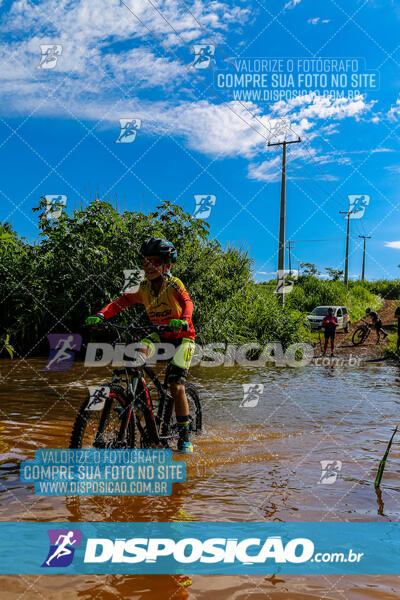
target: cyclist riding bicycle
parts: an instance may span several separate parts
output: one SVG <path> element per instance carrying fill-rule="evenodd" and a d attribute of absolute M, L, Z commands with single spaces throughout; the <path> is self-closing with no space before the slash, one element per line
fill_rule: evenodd
<path fill-rule="evenodd" d="M 374 327 L 376 331 L 377 335 L 377 340 L 376 344 L 379 345 L 380 343 L 380 336 L 381 332 L 384 336 L 384 340 L 386 338 L 388 334 L 383 330 L 382 325 L 382 321 L 377 313 L 378 312 L 372 311 L 370 307 L 369 307 L 367 308 L 366 309 L 366 317 L 370 317 L 371 319 L 372 324 Z"/>
<path fill-rule="evenodd" d="M 177 252 L 173 244 L 165 239 L 157 238 L 151 238 L 144 241 L 140 248 L 140 255 L 146 280 L 141 283 L 137 292 L 133 293 L 124 293 L 121 297 L 107 305 L 94 316 L 88 317 L 86 321 L 89 325 L 99 324 L 103 319 L 107 320 L 132 304 L 139 303 L 143 304 L 152 323 L 158 325 L 167 325 L 173 330 L 160 336 L 156 333 L 152 333 L 141 341 L 143 345 L 142 352 L 148 357 L 153 356 L 155 352 L 155 343 L 166 342 L 171 343 L 177 348 L 171 363 L 168 381 L 174 402 L 179 435 L 177 449 L 184 453 L 193 453 L 193 447 L 189 438 L 189 409 L 185 389 L 185 383 L 194 351 L 195 330 L 192 321 L 193 304 L 182 282 L 170 273 L 171 264 L 177 260 Z"/>

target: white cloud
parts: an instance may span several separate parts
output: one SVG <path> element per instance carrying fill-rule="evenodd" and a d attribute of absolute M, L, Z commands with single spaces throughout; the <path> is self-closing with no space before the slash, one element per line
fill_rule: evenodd
<path fill-rule="evenodd" d="M 304 96 L 298 96 L 291 99 L 287 102 L 279 101 L 272 106 L 273 110 L 280 114 L 284 115 L 293 110 L 298 110 L 297 115 L 297 119 L 328 119 L 333 118 L 337 120 L 341 120 L 348 117 L 353 117 L 357 118 L 368 109 L 372 108 L 373 104 L 372 101 L 368 104 L 362 95 L 354 98 L 334 98 L 318 96 L 314 92 Z"/>
<path fill-rule="evenodd" d="M 128 0 L 130 8 L 161 38 L 162 43 L 172 46 L 186 64 L 181 64 L 154 41 L 146 30 L 118 0 L 42 0 L 38 5 L 26 0 L 16 0 L 5 15 L 0 26 L 0 33 L 11 30 L 15 32 L 12 42 L 0 44 L 0 113 L 7 115 L 27 115 L 34 111 L 36 116 L 49 116 L 86 121 L 100 121 L 96 129 L 118 127 L 118 119 L 131 116 L 142 118 L 141 135 L 158 135 L 170 131 L 177 139 L 181 138 L 189 148 L 213 157 L 244 157 L 251 161 L 248 170 L 249 177 L 262 181 L 274 181 L 280 177 L 280 152 L 265 145 L 268 141 L 307 136 L 307 150 L 302 143 L 291 147 L 291 155 L 305 161 L 315 160 L 323 164 L 349 160 L 330 154 L 326 155 L 309 144 L 322 136 L 327 137 L 337 132 L 337 123 L 344 119 L 358 119 L 372 108 L 373 102 L 368 103 L 364 97 L 332 99 L 310 94 L 275 103 L 270 109 L 248 102 L 213 102 L 203 99 L 203 88 L 188 69 L 192 59 L 189 48 L 184 47 L 149 3 L 142 0 Z M 218 40 L 234 23 L 241 27 L 250 14 L 250 9 L 231 8 L 229 4 L 217 0 L 207 3 L 202 0 L 196 0 L 191 8 L 198 19 Z M 158 0 L 158 7 L 188 43 L 204 41 L 204 33 L 179 0 Z M 62 43 L 63 50 L 56 69 L 45 71 L 36 68 L 40 60 L 39 46 L 44 43 Z M 162 93 L 149 95 L 149 90 L 162 87 Z M 301 0 L 292 0 L 289 4 L 292 9 Z"/>
<path fill-rule="evenodd" d="M 292 9 L 302 1 L 300 0 L 289 0 L 284 6 L 285 9 Z"/>
<path fill-rule="evenodd" d="M 63 45 L 63 52 L 57 66 L 58 72 L 73 75 L 80 72 L 86 79 L 92 76 L 97 83 L 99 75 L 110 67 L 121 66 L 116 75 L 121 75 L 120 86 L 132 79 L 141 83 L 140 87 L 166 83 L 168 68 L 170 84 L 175 81 L 176 74 L 185 72 L 186 66 L 180 64 L 161 44 L 177 52 L 185 64 L 192 61 L 191 48 L 186 47 L 182 39 L 190 45 L 194 42 L 206 41 L 204 32 L 179 0 L 158 0 L 157 7 L 183 39 L 178 38 L 171 28 L 148 2 L 141 0 L 126 0 L 133 13 L 117 0 L 43 0 L 39 3 L 17 0 L 2 17 L 0 33 L 12 32 L 14 41 L 0 44 L 0 82 L 19 78 L 22 82 L 35 80 L 35 71 L 40 55 L 40 44 L 57 43 Z M 235 7 L 231 10 L 225 2 L 206 3 L 202 0 L 197 0 L 191 10 L 200 23 L 209 30 L 214 39 L 221 40 L 233 20 L 243 25 L 249 13 L 248 9 Z M 138 17 L 159 39 L 154 38 L 148 30 L 134 15 Z M 140 49 L 138 44 L 149 41 L 149 45 Z"/>
<path fill-rule="evenodd" d="M 317 25 L 319 23 L 326 24 L 330 22 L 330 20 L 328 19 L 321 19 L 321 17 L 315 17 L 307 20 L 308 23 L 313 25 Z"/>
<path fill-rule="evenodd" d="M 400 241 L 391 241 L 389 242 L 385 242 L 385 247 L 387 247 L 396 249 L 400 249 Z"/>
<path fill-rule="evenodd" d="M 388 113 L 388 118 L 391 120 L 397 120 L 400 116 L 400 98 L 397 100 L 395 105 L 391 107 Z"/>
<path fill-rule="evenodd" d="M 390 173 L 395 174 L 400 174 L 400 165 L 396 164 L 397 165 L 391 165 L 385 166 L 385 169 L 389 171 Z"/>
<path fill-rule="evenodd" d="M 336 130 L 325 126 L 320 123 L 327 119 L 339 121 L 348 118 L 358 118 L 373 107 L 372 103 L 367 103 L 362 97 L 353 99 L 347 98 L 334 99 L 330 98 L 325 98 L 312 94 L 307 96 L 294 98 L 286 102 L 280 101 L 273 106 L 274 113 L 286 115 L 291 120 L 291 129 L 290 133 L 293 140 L 295 133 L 303 139 L 307 134 L 307 148 L 298 143 L 290 148 L 290 156 L 294 159 L 300 159 L 306 162 L 314 161 L 320 164 L 350 164 L 350 159 L 345 155 L 334 152 L 323 154 L 314 147 L 308 147 L 309 142 L 322 134 L 331 135 Z M 265 160 L 255 160 L 249 165 L 248 174 L 251 179 L 274 182 L 280 180 L 280 153 L 272 158 L 266 157 L 264 152 Z M 336 179 L 328 173 L 315 175 L 321 180 L 332 181 Z M 291 173 L 288 177 L 299 177 Z"/>

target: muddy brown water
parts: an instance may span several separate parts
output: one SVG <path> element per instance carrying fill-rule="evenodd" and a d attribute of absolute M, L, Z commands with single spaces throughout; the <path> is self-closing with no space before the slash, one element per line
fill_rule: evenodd
<path fill-rule="evenodd" d="M 43 358 L 23 361 L 1 361 L 0 434 L 0 520 L 7 521 L 165 521 L 174 520 L 233 521 L 397 521 L 400 513 L 400 443 L 393 445 L 385 471 L 380 500 L 375 493 L 372 482 L 394 425 L 399 422 L 400 392 L 400 369 L 395 366 L 372 365 L 356 367 L 241 368 L 237 367 L 193 368 L 191 379 L 201 388 L 205 423 L 203 435 L 195 440 L 195 454 L 187 458 L 187 482 L 174 485 L 173 495 L 167 497 L 83 498 L 76 500 L 35 496 L 32 486 L 20 481 L 18 471 L 19 461 L 33 458 L 35 448 L 67 448 L 72 424 L 88 386 L 107 380 L 110 371 L 106 369 L 85 369 L 81 362 L 65 373 L 42 373 Z M 302 600 L 318 598 L 351 600 L 366 599 L 394 599 L 400 597 L 400 576 L 273 576 L 203 576 L 174 576 L 94 576 L 0 576 L 0 599 L 105 599 L 124 598 L 158 600 L 195 598 L 216 600 L 265 598 Z M 342 463 L 341 476 L 331 485 L 320 484 L 321 460 L 336 460 Z M 243 384 L 258 383 L 265 387 L 257 405 L 251 408 L 242 406 Z"/>

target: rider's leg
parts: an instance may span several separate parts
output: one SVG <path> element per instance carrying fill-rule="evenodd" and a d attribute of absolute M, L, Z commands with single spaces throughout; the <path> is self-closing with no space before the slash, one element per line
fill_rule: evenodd
<path fill-rule="evenodd" d="M 375 343 L 380 344 L 380 332 L 381 328 L 380 323 L 377 323 L 375 327 L 377 336 L 377 342 Z"/>
<path fill-rule="evenodd" d="M 188 338 L 183 338 L 170 364 L 168 380 L 170 387 L 171 394 L 174 400 L 175 410 L 179 434 L 178 449 L 185 452 L 192 452 L 193 448 L 190 442 L 189 417 L 189 407 L 185 390 L 185 383 L 194 351 L 194 341 Z"/>
<path fill-rule="evenodd" d="M 329 339 L 329 338 L 325 333 L 324 343 L 324 347 L 323 354 L 325 355 L 327 350 Z"/>
<path fill-rule="evenodd" d="M 177 422 L 179 435 L 180 439 L 186 442 L 190 442 L 189 435 L 189 408 L 186 395 L 184 383 L 180 383 L 177 381 L 170 381 L 170 389 L 172 397 L 173 397 Z"/>
<path fill-rule="evenodd" d="M 334 352 L 334 346 L 335 338 L 335 334 L 333 334 L 335 333 L 331 334 L 331 353 L 333 356 Z"/>

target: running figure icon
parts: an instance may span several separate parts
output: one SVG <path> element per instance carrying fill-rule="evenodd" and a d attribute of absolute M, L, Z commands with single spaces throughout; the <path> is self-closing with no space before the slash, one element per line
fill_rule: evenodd
<path fill-rule="evenodd" d="M 195 194 L 194 197 L 196 206 L 193 214 L 193 218 L 206 219 L 210 216 L 212 208 L 216 205 L 216 195 L 199 194 Z"/>
<path fill-rule="evenodd" d="M 215 46 L 211 45 L 203 44 L 195 44 L 193 47 L 194 54 L 195 56 L 192 65 L 195 68 L 200 69 L 204 69 L 209 67 L 212 59 L 215 53 Z"/>
<path fill-rule="evenodd" d="M 55 347 L 56 351 L 58 348 L 58 351 L 53 357 L 46 365 L 46 370 L 50 370 L 51 365 L 54 363 L 58 363 L 65 360 L 71 360 L 71 355 L 66 351 L 68 350 L 72 351 L 74 343 L 74 337 L 75 336 L 71 335 L 66 338 L 62 339 L 61 338 Z"/>
<path fill-rule="evenodd" d="M 78 529 L 52 529 L 47 531 L 50 543 L 50 546 L 46 557 L 41 567 L 46 568 L 54 568 L 58 569 L 70 566 L 73 561 L 75 552 L 78 547 L 80 547 L 82 539 L 82 532 Z"/>
<path fill-rule="evenodd" d="M 61 334 L 50 334 L 47 336 L 50 344 L 50 352 L 48 360 L 42 371 L 65 371 L 71 368 L 75 359 L 75 352 L 80 350 L 82 342 L 82 336 L 79 334 L 72 334 L 65 333 Z"/>
<path fill-rule="evenodd" d="M 50 562 L 52 562 L 54 558 L 60 558 L 64 556 L 72 554 L 72 550 L 66 546 L 75 544 L 78 541 L 73 539 L 74 531 L 70 531 L 65 535 L 59 535 L 59 536 L 55 543 L 56 543 L 57 547 L 54 553 L 47 559 L 45 564 L 50 567 Z"/>

